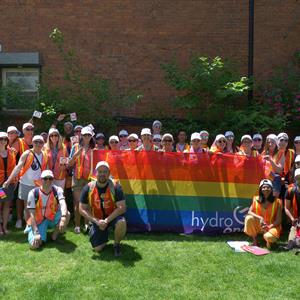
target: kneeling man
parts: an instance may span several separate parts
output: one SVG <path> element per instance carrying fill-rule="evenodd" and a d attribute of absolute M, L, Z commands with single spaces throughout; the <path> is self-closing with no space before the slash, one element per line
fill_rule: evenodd
<path fill-rule="evenodd" d="M 79 210 L 82 216 L 87 219 L 92 223 L 90 230 L 90 241 L 94 251 L 99 252 L 104 248 L 108 241 L 108 229 L 112 226 L 114 229 L 114 252 L 115 256 L 120 256 L 121 254 L 120 242 L 124 237 L 126 233 L 126 221 L 123 214 L 126 212 L 126 205 L 122 188 L 118 182 L 110 177 L 110 168 L 108 162 L 102 161 L 96 165 L 97 176 L 97 180 L 91 181 L 83 188 L 80 199 Z"/>
<path fill-rule="evenodd" d="M 47 228 L 54 228 L 52 235 L 52 240 L 56 240 L 58 233 L 63 233 L 68 223 L 70 218 L 62 188 L 57 186 L 53 185 L 54 176 L 52 170 L 44 170 L 41 175 L 42 185 L 31 190 L 28 195 L 27 207 L 30 215 L 29 223 L 28 240 L 32 249 L 36 249 L 40 247 L 44 241 L 46 243 L 47 235 Z"/>

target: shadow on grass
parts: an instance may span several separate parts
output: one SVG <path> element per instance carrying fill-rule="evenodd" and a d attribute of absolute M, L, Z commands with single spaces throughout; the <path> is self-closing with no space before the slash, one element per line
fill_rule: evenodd
<path fill-rule="evenodd" d="M 19 231 L 13 230 L 7 235 L 2 236 L 0 240 L 4 242 L 13 242 L 21 244 L 27 243 L 27 234 L 24 234 L 23 231 Z"/>
<path fill-rule="evenodd" d="M 42 249 L 46 247 L 47 248 L 54 248 L 58 250 L 63 253 L 70 253 L 74 252 L 77 246 L 76 244 L 71 241 L 67 239 L 66 239 L 64 235 L 59 235 L 56 241 L 51 240 L 51 237 L 48 235 L 46 244 L 45 245 Z"/>
<path fill-rule="evenodd" d="M 113 245 L 111 244 L 107 245 L 103 250 L 102 252 L 93 254 L 92 259 L 94 260 L 98 260 L 110 262 L 110 261 L 114 262 L 118 261 L 119 262 L 125 267 L 133 267 L 137 261 L 141 260 L 143 258 L 142 257 L 139 252 L 136 251 L 136 248 L 130 245 L 123 243 L 122 244 L 122 254 L 119 258 L 114 256 L 114 252 Z"/>

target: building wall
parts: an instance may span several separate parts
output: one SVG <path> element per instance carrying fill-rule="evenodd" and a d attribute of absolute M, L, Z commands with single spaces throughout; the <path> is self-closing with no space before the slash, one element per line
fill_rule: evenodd
<path fill-rule="evenodd" d="M 54 70 L 56 84 L 60 81 L 62 74 L 61 60 L 49 37 L 50 32 L 57 26 L 64 34 L 66 44 L 75 49 L 80 58 L 80 62 L 93 72 L 102 74 L 106 77 L 112 79 L 123 89 L 132 89 L 141 91 L 144 97 L 139 105 L 120 111 L 121 116 L 144 117 L 150 113 L 163 111 L 172 114 L 177 112 L 169 101 L 175 93 L 165 83 L 160 64 L 167 61 L 175 54 L 183 65 L 187 63 L 189 56 L 193 53 L 211 56 L 222 56 L 236 61 L 242 74 L 247 75 L 248 35 L 248 0 L 87 0 L 70 1 L 66 0 L 17 0 L 0 0 L 0 43 L 4 52 L 40 51 L 43 61 L 43 71 Z M 272 71 L 274 67 L 286 64 L 293 53 L 299 46 L 300 28 L 300 0 L 255 0 L 255 28 L 254 73 L 259 79 Z"/>

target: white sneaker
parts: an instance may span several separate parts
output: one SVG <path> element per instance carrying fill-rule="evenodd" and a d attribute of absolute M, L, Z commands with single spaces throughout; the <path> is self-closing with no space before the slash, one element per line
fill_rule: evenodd
<path fill-rule="evenodd" d="M 87 224 L 85 224 L 84 227 L 83 231 L 85 232 L 83 233 L 87 233 L 89 229 L 89 225 Z"/>
<path fill-rule="evenodd" d="M 17 220 L 16 225 L 15 223 L 15 228 L 20 229 L 22 228 L 22 220 Z"/>
<path fill-rule="evenodd" d="M 81 233 L 80 226 L 79 228 L 78 226 L 74 228 L 74 232 L 77 234 L 80 234 Z"/>
<path fill-rule="evenodd" d="M 27 225 L 26 224 L 26 228 L 24 230 L 24 234 L 30 233 L 28 232 L 31 230 L 31 226 Z"/>

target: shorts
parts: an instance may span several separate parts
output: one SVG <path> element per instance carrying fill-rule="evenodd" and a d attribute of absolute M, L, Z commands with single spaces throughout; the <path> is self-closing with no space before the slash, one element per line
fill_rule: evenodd
<path fill-rule="evenodd" d="M 75 191 L 79 191 L 77 190 L 81 191 L 85 185 L 89 183 L 89 180 L 81 178 L 82 179 L 78 179 L 74 177 L 72 177 L 72 189 L 73 193 Z"/>
<path fill-rule="evenodd" d="M 42 241 L 46 242 L 47 238 L 47 230 L 55 227 L 59 222 L 61 218 L 61 212 L 62 211 L 58 210 L 53 221 L 52 221 L 45 219 L 44 220 L 41 224 L 37 225 L 39 233 L 41 237 Z M 34 235 L 31 225 L 30 228 L 28 232 L 28 240 L 29 244 L 32 244 L 34 239 Z"/>
<path fill-rule="evenodd" d="M 14 196 L 15 186 L 14 184 L 10 184 L 6 189 L 3 189 L 6 194 L 7 197 L 3 199 L 0 199 L 0 203 L 3 203 L 8 202 L 12 200 L 13 200 Z"/>
<path fill-rule="evenodd" d="M 274 178 L 272 182 L 273 184 L 273 191 L 276 192 L 280 193 L 282 185 L 281 180 L 281 176 L 278 174 L 274 174 Z"/>
<path fill-rule="evenodd" d="M 28 195 L 30 191 L 36 187 L 37 186 L 31 186 L 20 183 L 19 186 L 18 195 L 18 199 L 25 201 L 29 200 L 28 199 Z"/>
<path fill-rule="evenodd" d="M 116 223 L 121 220 L 125 220 L 125 216 L 121 215 L 117 217 L 109 223 L 105 230 L 100 230 L 100 228 L 94 223 L 93 222 L 89 232 L 90 240 L 92 247 L 94 248 L 104 244 L 108 242 L 109 228 L 113 227 L 114 229 L 116 224 Z"/>

